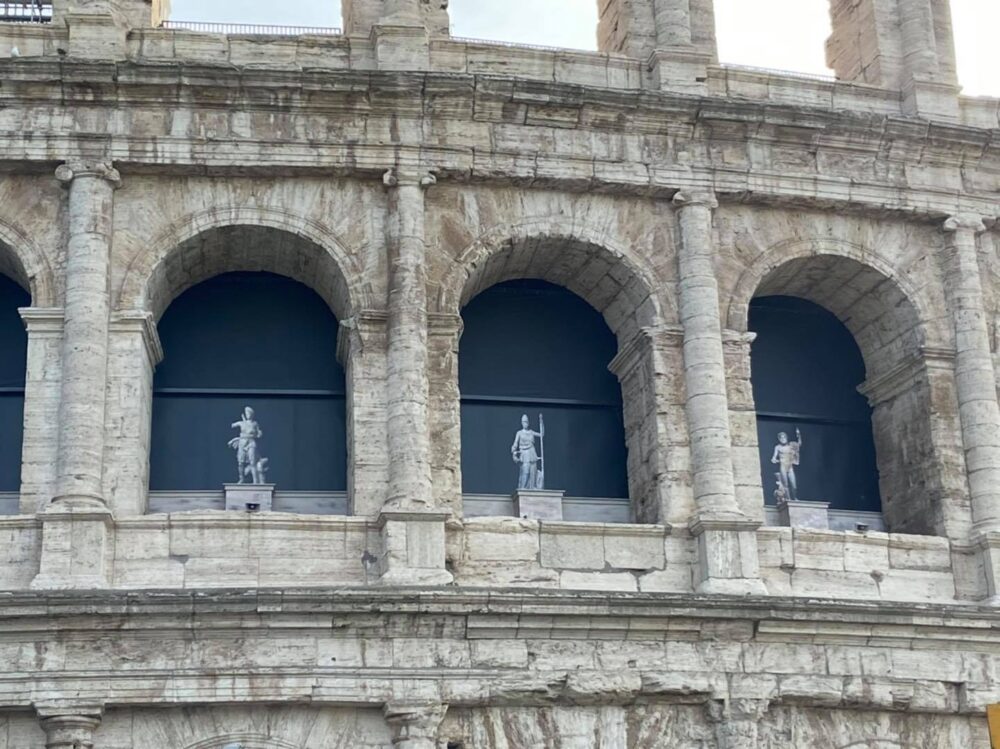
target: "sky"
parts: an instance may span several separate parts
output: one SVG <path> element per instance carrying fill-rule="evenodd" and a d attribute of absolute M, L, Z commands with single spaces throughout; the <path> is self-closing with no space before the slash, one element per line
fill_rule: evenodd
<path fill-rule="evenodd" d="M 715 0 L 720 58 L 722 62 L 812 73 L 830 73 L 824 62 L 824 42 L 829 33 L 828 0 Z M 597 0 L 450 0 L 450 12 L 455 36 L 594 50 Z M 1000 47 L 995 34 L 1000 25 L 1000 3 L 995 0 L 952 0 L 960 78 L 966 94 L 1000 96 Z M 173 20 L 232 22 L 314 26 L 340 26 L 340 0 L 298 0 L 279 4 L 269 0 L 173 0 Z"/>

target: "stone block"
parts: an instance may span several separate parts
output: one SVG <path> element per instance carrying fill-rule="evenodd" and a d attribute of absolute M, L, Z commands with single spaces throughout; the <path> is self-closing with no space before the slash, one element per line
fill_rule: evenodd
<path fill-rule="evenodd" d="M 609 529 L 604 538 L 604 554 L 607 565 L 612 568 L 635 570 L 663 570 L 666 565 L 663 532 L 652 529 L 639 533 L 631 531 L 619 532 Z"/>
<path fill-rule="evenodd" d="M 526 642 L 520 640 L 485 640 L 471 642 L 471 666 L 479 668 L 510 668 L 523 669 L 528 666 L 528 654 Z"/>
<path fill-rule="evenodd" d="M 634 592 L 638 589 L 636 576 L 626 573 L 565 571 L 560 573 L 560 588 L 568 590 L 593 590 Z"/>
<path fill-rule="evenodd" d="M 603 527 L 581 525 L 543 523 L 541 527 L 541 562 L 543 567 L 563 570 L 604 569 L 605 561 L 603 537 L 604 533 Z"/>
<path fill-rule="evenodd" d="M 465 521 L 464 538 L 466 558 L 471 562 L 488 561 L 537 561 L 539 557 L 539 526 L 537 522 L 506 518 L 484 518 Z"/>

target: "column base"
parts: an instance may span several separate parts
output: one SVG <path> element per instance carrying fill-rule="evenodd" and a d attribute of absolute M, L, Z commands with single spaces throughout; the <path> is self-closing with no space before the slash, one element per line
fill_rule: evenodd
<path fill-rule="evenodd" d="M 673 47 L 654 50 L 648 61 L 648 65 L 653 74 L 654 82 L 657 88 L 662 91 L 670 91 L 694 95 L 707 95 L 707 67 L 712 61 L 711 57 L 690 47 Z"/>
<path fill-rule="evenodd" d="M 371 38 L 379 70 L 402 71 L 426 70 L 430 68 L 429 50 L 429 36 L 426 28 L 421 25 L 398 25 L 391 22 L 372 26 Z"/>
<path fill-rule="evenodd" d="M 977 549 L 981 559 L 986 581 L 986 597 L 980 604 L 987 606 L 1000 606 L 1000 531 L 984 531 L 973 537 L 973 544 Z"/>
<path fill-rule="evenodd" d="M 450 512 L 412 510 L 408 511 L 386 509 L 381 512 L 376 523 L 382 534 L 382 551 L 378 561 L 379 584 L 389 586 L 432 586 L 446 585 L 453 582 L 453 575 L 445 568 L 445 523 L 451 516 Z"/>
<path fill-rule="evenodd" d="M 698 541 L 698 579 L 695 590 L 699 593 L 709 595 L 767 595 L 767 590 L 760 577 L 756 531 L 761 523 L 739 514 L 699 517 L 691 522 L 689 529 Z"/>
<path fill-rule="evenodd" d="M 959 98 L 960 88 L 954 85 L 923 80 L 911 79 L 902 87 L 903 108 L 906 113 L 930 119 L 958 122 L 960 118 Z"/>
<path fill-rule="evenodd" d="M 113 514 L 102 502 L 88 497 L 62 498 L 51 504 L 37 516 L 42 526 L 42 548 L 39 572 L 31 583 L 31 588 L 37 590 L 106 589 L 110 587 L 111 569 L 113 550 Z"/>

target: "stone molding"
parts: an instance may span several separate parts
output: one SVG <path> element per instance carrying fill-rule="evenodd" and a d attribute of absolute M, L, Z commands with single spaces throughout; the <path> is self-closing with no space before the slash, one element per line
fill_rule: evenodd
<path fill-rule="evenodd" d="M 1000 644 L 993 611 L 976 607 L 711 596 L 449 590 L 380 591 L 376 590 L 263 591 L 256 590 L 2 594 L 9 616 L 0 625 L 4 636 L 41 628 L 49 638 L 70 630 L 76 640 L 144 638 L 153 625 L 161 638 L 228 638 L 237 624 L 245 641 L 266 640 L 275 628 L 293 620 L 300 636 L 329 636 L 331 615 L 338 621 L 338 636 L 398 637 L 421 620 L 454 622 L 464 641 L 633 641 L 712 642 L 724 631 L 742 642 L 779 650 L 790 642 L 818 647 L 897 649 L 919 655 L 924 647 L 974 653 L 993 653 Z M 537 669 L 453 668 L 434 673 L 435 685 L 453 707 L 622 704 L 653 697 L 678 697 L 744 720 L 759 699 L 772 704 L 882 710 L 934 714 L 981 714 L 998 689 L 989 683 L 940 681 L 893 674 L 865 676 L 808 672 L 782 673 L 757 683 L 745 680 L 739 696 L 732 694 L 725 675 L 706 662 L 704 668 Z M 255 665 L 251 659 L 239 669 L 228 668 L 215 675 L 170 671 L 169 690 L 163 690 L 165 667 L 116 669 L 109 663 L 83 670 L 0 674 L 0 692 L 10 708 L 32 707 L 31 696 L 44 688 L 53 714 L 94 715 L 78 705 L 99 704 L 110 689 L 120 707 L 149 704 L 256 703 L 391 706 L 392 715 L 434 718 L 439 702 L 398 699 L 399 680 L 413 678 L 409 670 L 357 667 L 324 669 Z"/>
<path fill-rule="evenodd" d="M 65 312 L 63 308 L 57 307 L 44 308 L 40 307 L 26 307 L 18 310 L 28 332 L 29 336 L 60 338 L 63 334 L 65 319 Z"/>
<path fill-rule="evenodd" d="M 339 321 L 336 357 L 342 366 L 346 366 L 349 356 L 354 353 L 363 353 L 374 337 L 387 335 L 388 313 L 384 310 L 362 310 L 352 317 Z M 384 350 L 384 340 L 379 347 Z"/>
<path fill-rule="evenodd" d="M 158 331 L 157 325 L 150 312 L 135 310 L 112 313 L 109 325 L 110 333 L 137 334 L 142 336 L 144 347 L 151 366 L 155 368 L 163 359 L 164 354 Z"/>
<path fill-rule="evenodd" d="M 401 702 L 389 702 L 384 707 L 384 716 L 393 732 L 393 744 L 407 749 L 415 749 L 426 746 L 430 749 L 435 749 L 437 745 L 438 731 L 448 709 L 448 705 L 439 703 Z"/>
<path fill-rule="evenodd" d="M 921 347 L 917 353 L 901 362 L 891 370 L 873 379 L 867 380 L 858 386 L 858 391 L 867 398 L 870 406 L 875 407 L 901 394 L 912 385 L 915 379 L 933 369 L 949 371 L 954 369 L 955 352 L 953 349 Z"/>

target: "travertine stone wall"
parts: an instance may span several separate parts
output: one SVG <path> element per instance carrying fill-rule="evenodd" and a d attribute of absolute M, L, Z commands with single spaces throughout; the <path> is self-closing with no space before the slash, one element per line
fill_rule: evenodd
<path fill-rule="evenodd" d="M 1000 575 L 995 432 L 1000 299 L 1000 106 L 956 96 L 945 0 L 834 4 L 836 63 L 841 76 L 883 85 L 820 81 L 716 66 L 708 0 L 607 0 L 600 5 L 602 54 L 508 47 L 446 38 L 443 4 L 413 0 L 346 2 L 347 36 L 212 35 L 150 28 L 156 3 L 74 2 L 63 24 L 0 26 L 0 271 L 31 291 L 20 515 L 0 522 L 0 747 L 307 749 L 320 746 L 520 749 L 524 746 L 891 749 L 984 745 L 986 705 L 999 701 L 995 609 Z M 161 355 L 155 323 L 184 289 L 226 271 L 274 271 L 314 288 L 341 323 L 336 352 L 347 373 L 350 517 L 208 512 L 146 514 L 153 372 Z M 566 287 L 600 311 L 619 344 L 610 368 L 621 382 L 627 439 L 631 525 L 462 517 L 459 367 L 462 306 L 495 282 L 538 277 Z M 888 534 L 764 527 L 747 315 L 753 296 L 788 293 L 822 304 L 849 328 L 863 352 Z M 102 166 L 76 171 L 69 194 L 52 177 L 58 164 Z M 81 508 L 52 498 L 74 492 L 108 504 Z"/>

